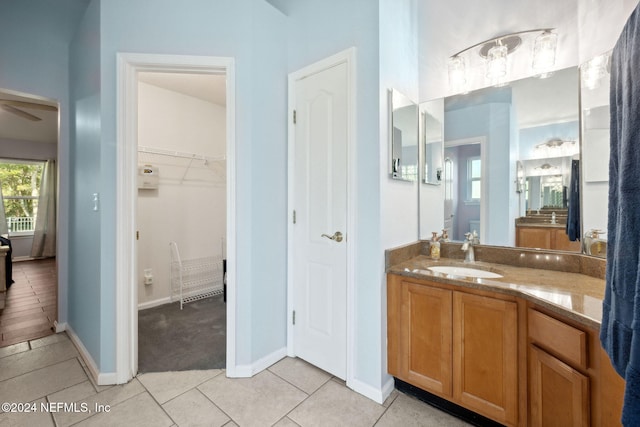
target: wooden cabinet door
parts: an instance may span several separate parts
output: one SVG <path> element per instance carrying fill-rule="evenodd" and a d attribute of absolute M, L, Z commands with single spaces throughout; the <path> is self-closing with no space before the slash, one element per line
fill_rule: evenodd
<path fill-rule="evenodd" d="M 455 292 L 453 300 L 453 392 L 454 398 L 470 409 L 502 423 L 509 425 L 517 425 L 518 385 L 517 332 L 517 303 L 470 294 Z"/>
<path fill-rule="evenodd" d="M 554 229 L 554 243 L 552 249 L 560 250 L 573 251 L 581 251 L 581 241 L 570 241 L 569 238 L 564 229 Z"/>
<path fill-rule="evenodd" d="M 531 427 L 546 427 L 589 426 L 589 378 L 534 345 L 530 345 L 529 357 L 530 371 L 529 385 L 530 393 L 530 413 Z"/>
<path fill-rule="evenodd" d="M 521 247 L 547 249 L 551 249 L 551 233 L 548 228 L 538 227 L 524 227 L 516 227 L 516 235 L 517 237 L 516 246 Z"/>
<path fill-rule="evenodd" d="M 403 281 L 401 287 L 401 352 L 400 371 L 405 380 L 425 390 L 444 396 L 451 396 L 452 360 L 451 352 L 452 308 L 452 291 L 440 289 Z"/>

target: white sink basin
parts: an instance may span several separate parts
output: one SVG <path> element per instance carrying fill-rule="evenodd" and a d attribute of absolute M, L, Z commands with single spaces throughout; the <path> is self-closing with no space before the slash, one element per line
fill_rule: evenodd
<path fill-rule="evenodd" d="M 472 268 L 452 266 L 435 266 L 433 267 L 428 267 L 428 269 L 434 272 L 458 276 L 478 278 L 485 278 L 490 279 L 503 277 L 502 275 L 488 271 Z"/>

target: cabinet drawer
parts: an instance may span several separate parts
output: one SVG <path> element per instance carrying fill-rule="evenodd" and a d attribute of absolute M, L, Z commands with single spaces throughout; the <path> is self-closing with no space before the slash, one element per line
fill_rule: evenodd
<path fill-rule="evenodd" d="M 528 309 L 528 322 L 529 336 L 530 340 L 551 353 L 556 355 L 568 363 L 578 368 L 587 369 L 587 334 L 582 331 L 535 310 Z"/>

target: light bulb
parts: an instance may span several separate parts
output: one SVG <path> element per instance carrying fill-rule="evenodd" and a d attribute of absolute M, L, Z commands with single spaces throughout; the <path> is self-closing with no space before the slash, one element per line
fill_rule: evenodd
<path fill-rule="evenodd" d="M 543 78 L 547 77 L 551 75 L 551 71 L 555 63 L 555 58 L 557 42 L 557 35 L 551 32 L 545 31 L 535 39 L 533 54 L 533 61 L 532 66 L 535 72 L 539 73 L 539 76 Z"/>

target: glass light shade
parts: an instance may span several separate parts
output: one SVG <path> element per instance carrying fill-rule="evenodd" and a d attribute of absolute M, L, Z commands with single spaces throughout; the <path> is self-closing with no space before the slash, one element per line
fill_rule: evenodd
<path fill-rule="evenodd" d="M 466 77 L 465 62 L 463 57 L 457 56 L 449 58 L 448 67 L 449 81 L 450 89 L 455 93 L 460 93 L 465 92 L 466 84 Z"/>
<path fill-rule="evenodd" d="M 487 54 L 486 75 L 492 82 L 498 83 L 507 75 L 507 55 L 508 51 L 507 46 L 501 45 L 497 45 L 488 50 Z"/>
<path fill-rule="evenodd" d="M 581 68 L 581 76 L 583 84 L 587 89 L 592 90 L 600 86 L 602 79 L 606 76 L 607 68 L 608 54 L 603 54 L 592 59 L 585 63 Z"/>
<path fill-rule="evenodd" d="M 557 35 L 553 33 L 545 31 L 545 32 L 538 36 L 535 40 L 533 52 L 533 61 L 532 66 L 535 72 L 540 73 L 540 77 L 548 77 L 555 63 L 555 58 L 557 42 Z"/>

